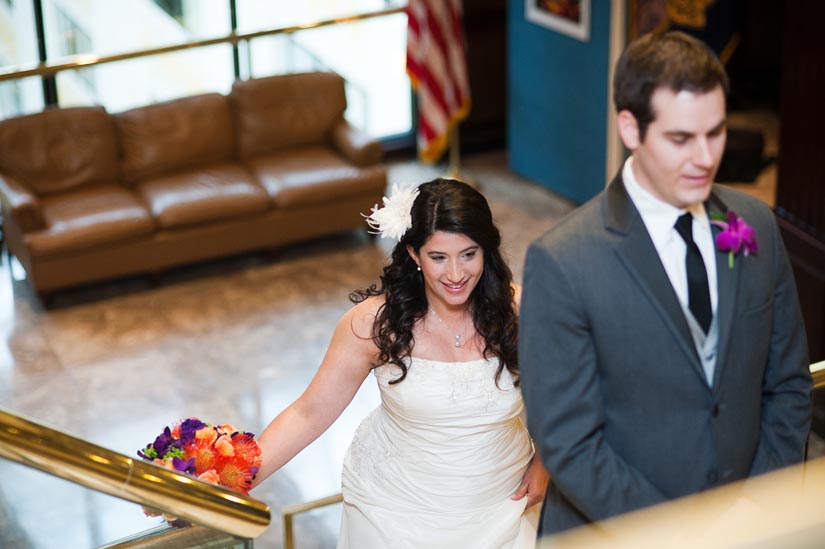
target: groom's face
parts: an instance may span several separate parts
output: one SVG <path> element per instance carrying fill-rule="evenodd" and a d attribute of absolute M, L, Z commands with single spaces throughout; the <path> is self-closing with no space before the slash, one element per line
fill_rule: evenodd
<path fill-rule="evenodd" d="M 651 103 L 655 118 L 648 126 L 645 136 L 641 139 L 635 119 L 629 111 L 619 112 L 619 129 L 624 143 L 633 153 L 633 171 L 640 185 L 661 200 L 682 209 L 707 199 L 724 151 L 726 136 L 725 96 L 720 86 L 708 92 L 698 93 L 687 91 L 674 92 L 668 88 L 659 88 L 652 94 Z"/>

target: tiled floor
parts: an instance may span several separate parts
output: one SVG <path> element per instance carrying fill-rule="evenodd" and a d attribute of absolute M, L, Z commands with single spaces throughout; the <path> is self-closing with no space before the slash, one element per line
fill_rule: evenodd
<path fill-rule="evenodd" d="M 213 422 L 229 422 L 255 433 L 302 392 L 320 362 L 337 319 L 348 307 L 347 295 L 352 289 L 374 283 L 389 250 L 387 242 L 372 242 L 362 233 L 353 233 L 289 248 L 276 259 L 261 253 L 171 271 L 156 288 L 142 278 L 62 292 L 56 296 L 53 310 L 44 310 L 23 280 L 13 280 L 6 258 L 0 266 L 0 406 L 129 456 L 156 436 L 162 426 L 192 414 Z M 139 507 L 7 461 L 0 460 L 0 546 L 14 548 L 91 548 L 157 525 L 159 520 L 144 517 Z M 283 505 L 322 497 L 339 491 L 341 461 L 357 423 L 378 403 L 377 391 L 369 378 L 351 406 L 329 431 L 252 494 L 273 506 L 273 524 L 255 545 L 263 549 L 281 547 L 282 529 L 278 509 Z M 489 153 L 465 158 L 465 174 L 482 186 L 504 235 L 504 248 L 519 281 L 527 244 L 574 208 L 571 203 L 508 172 L 503 153 Z M 295 526 L 301 549 L 334 547 L 340 515 L 336 506 L 300 517 Z M 442 172 L 410 161 L 392 165 L 391 182 L 428 180 Z M 825 453 L 819 440 L 811 450 L 818 456 Z"/>

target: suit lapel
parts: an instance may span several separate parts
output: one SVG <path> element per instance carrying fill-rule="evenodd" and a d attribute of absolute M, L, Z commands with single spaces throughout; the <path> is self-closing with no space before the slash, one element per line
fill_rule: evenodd
<path fill-rule="evenodd" d="M 729 345 L 738 288 L 739 274 L 741 269 L 740 262 L 734 262 L 733 269 L 729 267 L 727 253 L 716 250 L 715 254 L 716 262 L 718 298 L 717 307 L 718 340 L 717 344 L 716 363 L 714 370 L 714 379 L 713 386 L 717 388 L 721 370 L 727 361 L 726 356 Z M 706 204 L 706 209 L 709 215 L 716 213 L 725 214 L 729 208 L 712 192 Z M 714 239 L 721 229 L 712 224 L 712 232 Z"/>
<path fill-rule="evenodd" d="M 606 229 L 620 237 L 615 250 L 622 264 L 638 284 L 642 291 L 658 311 L 664 322 L 675 335 L 681 349 L 701 379 L 706 379 L 686 320 L 681 306 L 642 219 L 629 197 L 620 174 L 611 183 L 606 191 L 602 205 Z"/>

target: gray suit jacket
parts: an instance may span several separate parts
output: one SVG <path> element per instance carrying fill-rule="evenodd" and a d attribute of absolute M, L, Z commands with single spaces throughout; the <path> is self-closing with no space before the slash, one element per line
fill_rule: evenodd
<path fill-rule="evenodd" d="M 733 210 L 756 230 L 759 249 L 755 255 L 736 257 L 733 269 L 728 269 L 727 254 L 717 252 L 719 342 L 713 384 L 708 386 L 684 314 L 647 230 L 619 175 L 600 195 L 586 203 L 531 245 L 525 266 L 519 337 L 519 358 L 529 429 L 551 478 L 543 512 L 542 531 L 545 535 L 799 462 L 809 430 L 811 381 L 805 336 L 794 280 L 772 211 L 756 199 L 723 187 L 714 187 L 707 211 Z"/>

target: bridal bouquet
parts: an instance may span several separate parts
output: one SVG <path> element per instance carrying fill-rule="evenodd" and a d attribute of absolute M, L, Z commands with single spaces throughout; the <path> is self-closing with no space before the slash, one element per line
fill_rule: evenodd
<path fill-rule="evenodd" d="M 171 428 L 167 426 L 155 441 L 136 453 L 142 458 L 167 468 L 193 475 L 201 480 L 221 485 L 245 494 L 249 492 L 251 484 L 261 465 L 261 449 L 252 433 L 240 431 L 230 424 L 214 425 L 205 423 L 196 418 L 188 418 L 176 424 Z"/>

